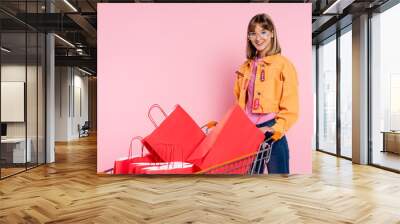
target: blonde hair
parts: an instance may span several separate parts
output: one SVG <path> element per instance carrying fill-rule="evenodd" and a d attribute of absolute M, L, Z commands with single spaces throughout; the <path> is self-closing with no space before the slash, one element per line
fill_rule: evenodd
<path fill-rule="evenodd" d="M 262 14 L 258 14 L 253 17 L 248 24 L 247 35 L 251 32 L 254 32 L 255 28 L 257 24 L 261 26 L 263 28 L 271 32 L 272 32 L 273 36 L 271 40 L 270 48 L 267 52 L 267 55 L 273 55 L 281 53 L 281 48 L 278 39 L 276 30 L 273 22 L 271 18 L 267 14 L 263 13 Z M 251 41 L 247 38 L 246 55 L 248 60 L 249 59 L 254 59 L 256 56 L 256 48 L 252 45 Z"/>

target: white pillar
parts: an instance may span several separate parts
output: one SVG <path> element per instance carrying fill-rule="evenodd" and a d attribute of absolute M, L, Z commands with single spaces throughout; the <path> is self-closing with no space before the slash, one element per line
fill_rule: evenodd
<path fill-rule="evenodd" d="M 55 162 L 55 146 L 54 142 L 55 126 L 55 47 L 54 34 L 50 33 L 46 35 L 46 97 L 46 163 L 50 163 Z M 48 0 L 46 6 L 47 8 L 47 12 L 53 12 L 54 8 L 53 4 Z"/>
<path fill-rule="evenodd" d="M 352 104 L 352 162 L 359 164 L 368 164 L 368 15 L 364 14 L 359 17 L 354 19 L 352 25 L 352 65 L 353 74 L 352 85 L 352 93 L 353 97 Z"/>

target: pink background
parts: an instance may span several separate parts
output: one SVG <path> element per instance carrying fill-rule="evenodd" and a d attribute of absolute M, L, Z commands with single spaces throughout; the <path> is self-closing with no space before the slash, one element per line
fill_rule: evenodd
<path fill-rule="evenodd" d="M 98 173 L 113 167 L 113 162 L 116 158 L 127 156 L 131 137 L 137 135 L 145 136 L 155 128 L 147 118 L 147 110 L 153 103 L 158 103 L 169 113 L 178 102 L 200 126 L 210 120 L 219 120 L 234 102 L 233 85 L 236 70 L 245 59 L 246 34 L 248 22 L 257 13 L 268 13 L 275 22 L 279 39 L 283 50 L 282 54 L 290 59 L 296 67 L 298 73 L 300 97 L 300 118 L 287 134 L 290 152 L 290 173 L 311 173 L 311 148 L 313 121 L 313 104 L 311 70 L 311 4 L 270 4 L 260 3 L 228 4 L 155 4 L 148 3 L 138 4 L 105 4 L 98 4 L 98 151 L 97 155 L 98 163 Z"/>

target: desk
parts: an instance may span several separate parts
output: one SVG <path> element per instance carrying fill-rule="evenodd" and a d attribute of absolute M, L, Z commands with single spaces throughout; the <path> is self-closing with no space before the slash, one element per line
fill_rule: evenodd
<path fill-rule="evenodd" d="M 12 163 L 20 163 L 31 162 L 31 146 L 32 142 L 30 138 L 27 138 L 27 146 L 26 155 L 25 152 L 25 138 L 8 138 L 4 139 L 1 139 L 2 149 L 2 156 L 7 162 Z M 10 158 L 5 158 L 5 157 L 9 157 Z M 24 160 L 27 158 L 27 161 Z"/>
<path fill-rule="evenodd" d="M 398 131 L 384 131 L 380 133 L 383 133 L 383 148 L 382 152 L 390 152 L 400 154 L 400 132 Z"/>

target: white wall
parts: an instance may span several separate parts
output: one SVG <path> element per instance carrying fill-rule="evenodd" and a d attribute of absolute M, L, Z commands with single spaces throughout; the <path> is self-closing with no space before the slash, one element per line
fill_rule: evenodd
<path fill-rule="evenodd" d="M 32 111 L 36 112 L 37 103 L 36 94 L 36 66 L 29 66 L 25 67 L 25 65 L 11 64 L 1 65 L 1 81 L 8 82 L 16 81 L 21 82 L 26 82 L 25 78 L 27 70 L 28 85 L 32 88 L 27 88 L 27 107 L 28 133 L 28 137 L 30 137 L 29 135 L 34 132 L 36 137 L 36 125 L 37 115 Z M 7 137 L 25 137 L 25 130 L 26 122 L 7 122 Z M 2 110 L 6 110 L 8 108 L 2 108 Z M 38 71 L 41 72 L 41 70 Z"/>
<path fill-rule="evenodd" d="M 88 77 L 82 75 L 85 75 L 75 68 L 69 67 L 56 67 L 56 81 L 55 85 L 56 89 L 55 94 L 55 121 L 56 125 L 55 138 L 56 141 L 67 141 L 79 138 L 78 128 L 78 124 L 83 125 L 88 119 Z"/>
<path fill-rule="evenodd" d="M 23 65 L 13 64 L 9 64 L 7 65 L 2 65 L 1 68 L 1 81 L 5 82 L 10 81 L 26 82 L 25 77 L 26 73 L 26 69 L 25 64 Z M 10 122 L 12 123 L 7 123 L 7 136 L 10 137 L 25 137 L 25 123 L 23 122 Z M 28 66 L 28 74 L 31 74 L 30 70 L 33 68 Z M 2 108 L 2 110 L 6 110 L 6 108 Z"/>
<path fill-rule="evenodd" d="M 69 103 L 68 88 L 70 81 L 69 68 L 65 67 L 56 67 L 55 70 L 55 141 L 68 141 L 68 131 Z"/>
<path fill-rule="evenodd" d="M 75 93 L 74 99 L 75 101 L 73 111 L 75 111 L 72 121 L 72 133 L 71 133 L 74 137 L 78 137 L 79 133 L 77 128 L 78 124 L 83 125 L 85 121 L 88 121 L 88 77 L 86 76 L 84 77 L 80 75 L 83 74 L 79 72 L 78 75 L 76 74 L 77 70 L 75 70 L 74 81 L 74 91 L 75 89 L 74 95 Z"/>

